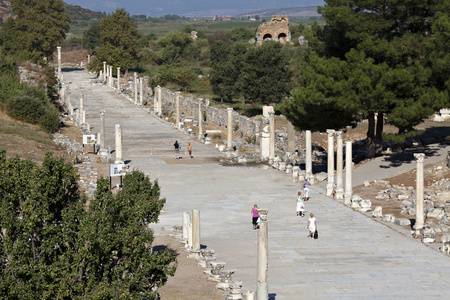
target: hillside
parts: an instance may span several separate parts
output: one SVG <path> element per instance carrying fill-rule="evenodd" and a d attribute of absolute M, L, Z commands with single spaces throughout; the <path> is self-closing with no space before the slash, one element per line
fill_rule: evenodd
<path fill-rule="evenodd" d="M 72 20 L 72 23 L 78 23 L 82 21 L 88 21 L 92 19 L 100 19 L 105 17 L 106 15 L 105 13 L 92 11 L 81 7 L 67 4 L 65 4 L 66 11 L 70 16 Z M 11 16 L 10 1 L 6 0 L 0 0 L 0 18 L 4 21 Z"/>
<path fill-rule="evenodd" d="M 317 6 L 306 6 L 302 7 L 278 8 L 255 10 L 224 9 L 216 9 L 197 11 L 191 12 L 183 15 L 189 17 L 212 17 L 216 16 L 233 17 L 244 17 L 258 15 L 261 17 L 269 17 L 269 18 L 273 15 L 286 15 L 290 17 L 315 17 L 320 15 L 317 12 Z"/>

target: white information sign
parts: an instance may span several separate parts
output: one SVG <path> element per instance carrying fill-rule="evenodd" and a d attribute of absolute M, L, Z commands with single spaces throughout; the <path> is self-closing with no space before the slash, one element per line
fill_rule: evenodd
<path fill-rule="evenodd" d="M 95 136 L 96 135 L 83 135 L 83 145 L 88 144 L 95 144 L 96 141 Z"/>
<path fill-rule="evenodd" d="M 119 165 L 110 165 L 110 175 L 111 177 L 116 176 L 122 176 L 122 169 L 123 165 L 121 164 L 117 164 Z"/>

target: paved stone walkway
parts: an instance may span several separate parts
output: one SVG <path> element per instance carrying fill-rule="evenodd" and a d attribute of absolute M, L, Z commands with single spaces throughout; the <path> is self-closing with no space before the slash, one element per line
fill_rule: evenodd
<path fill-rule="evenodd" d="M 256 267 L 257 231 L 252 230 L 250 209 L 256 202 L 260 208 L 268 208 L 269 234 L 269 293 L 272 299 L 345 299 L 352 298 L 367 299 L 371 298 L 410 299 L 439 297 L 447 298 L 450 287 L 450 258 L 416 240 L 371 219 L 325 196 L 324 183 L 311 187 L 311 201 L 306 203 L 307 212 L 315 212 L 320 237 L 317 241 L 308 239 L 306 227 L 308 219 L 295 216 L 295 202 L 300 186 L 292 182 L 289 176 L 264 166 L 255 167 L 243 166 L 223 166 L 218 161 L 220 154 L 213 146 L 200 144 L 119 96 L 108 87 L 92 83 L 92 76 L 84 71 L 64 72 L 64 81 L 71 81 L 71 99 L 74 106 L 78 106 L 79 95 L 85 94 L 86 122 L 92 125 L 93 132 L 99 131 L 99 110 L 106 110 L 106 145 L 114 149 L 114 124 L 122 124 L 123 158 L 134 168 L 144 171 L 153 180 L 158 179 L 163 196 L 167 201 L 159 224 L 152 226 L 157 234 L 165 233 L 174 225 L 182 225 L 182 212 L 200 208 L 201 224 L 201 244 L 216 251 L 217 260 L 226 261 L 225 269 L 235 269 L 234 280 L 244 281 L 243 292 L 256 289 Z M 355 186 L 366 180 L 386 178 L 416 167 L 414 163 L 400 163 L 399 167 L 381 158 L 354 170 Z M 433 156 L 426 159 L 425 163 L 442 160 L 447 150 L 437 145 Z M 176 139 L 181 144 L 183 157 L 180 161 L 173 158 L 173 145 Z M 193 143 L 194 159 L 190 160 L 184 152 L 188 142 Z"/>

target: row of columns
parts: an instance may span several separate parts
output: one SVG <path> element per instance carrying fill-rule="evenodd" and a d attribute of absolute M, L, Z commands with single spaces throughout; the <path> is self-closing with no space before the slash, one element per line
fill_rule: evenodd
<path fill-rule="evenodd" d="M 346 173 L 345 184 L 345 191 L 344 193 L 343 176 L 343 132 L 330 129 L 327 130 L 328 138 L 328 149 L 327 166 L 328 180 L 326 190 L 327 188 L 327 196 L 330 196 L 334 194 L 335 199 L 340 200 L 344 199 L 344 203 L 350 204 L 353 195 L 352 186 L 352 142 L 348 141 L 346 143 L 346 154 L 345 169 Z M 337 140 L 336 151 L 336 180 L 335 182 L 334 157 L 334 136 Z"/>

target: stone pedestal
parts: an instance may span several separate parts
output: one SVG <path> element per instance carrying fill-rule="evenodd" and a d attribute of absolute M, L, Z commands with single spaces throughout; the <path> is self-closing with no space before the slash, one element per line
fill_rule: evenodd
<path fill-rule="evenodd" d="M 232 116 L 233 108 L 227 108 L 228 119 L 227 132 L 227 149 L 228 151 L 232 151 L 233 150 L 232 141 Z"/>
<path fill-rule="evenodd" d="M 115 127 L 115 142 L 116 146 L 115 153 L 116 155 L 115 164 L 123 164 L 124 162 L 122 156 L 122 131 L 121 126 L 120 124 L 116 124 Z"/>
<path fill-rule="evenodd" d="M 327 132 L 328 136 L 327 165 L 327 174 L 328 178 L 327 189 L 327 196 L 331 196 L 333 194 L 334 188 L 334 140 L 335 130 L 332 129 L 328 129 Z"/>
<path fill-rule="evenodd" d="M 353 194 L 352 187 L 352 142 L 348 141 L 346 143 L 346 159 L 345 163 L 346 167 L 345 170 L 346 170 L 345 191 L 344 203 L 347 205 L 350 205 Z"/>
<path fill-rule="evenodd" d="M 424 185 L 423 162 L 425 157 L 425 153 L 415 153 L 414 156 L 416 159 L 416 198 L 416 219 L 414 227 L 416 237 L 421 235 L 421 231 L 424 227 Z"/>
<path fill-rule="evenodd" d="M 291 122 L 288 121 L 287 128 L 288 137 L 288 141 L 287 152 L 293 153 L 294 152 L 295 152 L 296 141 L 295 138 L 295 132 L 294 127 Z"/>
<path fill-rule="evenodd" d="M 340 200 L 342 200 L 344 195 L 343 180 L 343 135 L 342 131 L 336 131 L 337 143 L 337 153 L 336 180 L 336 190 L 335 199 Z"/>
<path fill-rule="evenodd" d="M 267 279 L 268 275 L 268 225 L 267 218 L 268 210 L 262 209 L 258 209 L 260 219 L 258 239 L 257 267 L 257 300 L 268 300 L 268 283 Z"/>
<path fill-rule="evenodd" d="M 308 130 L 305 132 L 306 144 L 305 154 L 306 153 L 305 163 L 306 179 L 307 179 L 311 182 L 313 180 L 312 165 L 312 149 L 311 132 L 312 131 Z"/>
<path fill-rule="evenodd" d="M 200 251 L 200 214 L 199 210 L 195 209 L 193 209 L 192 212 L 192 250 L 196 251 Z"/>
<path fill-rule="evenodd" d="M 200 140 L 204 138 L 203 132 L 202 121 L 203 121 L 202 108 L 203 99 L 201 98 L 199 98 L 198 101 L 198 139 Z"/>
<path fill-rule="evenodd" d="M 119 92 L 121 91 L 120 86 L 120 67 L 117 67 L 117 91 Z"/>
<path fill-rule="evenodd" d="M 180 119 L 180 111 L 179 102 L 180 96 L 180 92 L 176 92 L 176 123 L 175 123 L 177 127 L 179 127 Z"/>

